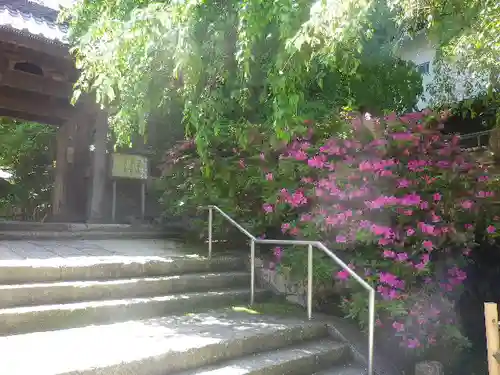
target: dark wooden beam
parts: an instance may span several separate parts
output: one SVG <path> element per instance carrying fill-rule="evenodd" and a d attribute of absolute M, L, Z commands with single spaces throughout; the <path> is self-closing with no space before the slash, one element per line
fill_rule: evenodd
<path fill-rule="evenodd" d="M 65 81 L 60 81 L 49 78 L 14 70 L 8 70 L 2 74 L 0 73 L 0 86 L 4 86 L 21 89 L 26 91 L 40 93 L 45 95 L 68 99 L 72 96 L 72 84 Z M 0 70 L 1 68 L 1 60 L 0 62 Z"/>
<path fill-rule="evenodd" d="M 37 64 L 45 70 L 49 70 L 56 71 L 60 74 L 67 76 L 69 80 L 74 81 L 78 78 L 79 73 L 75 66 L 74 60 L 72 56 L 68 55 L 64 57 L 50 55 L 42 51 L 35 50 L 19 45 L 0 39 L 0 55 L 3 55 L 12 61 L 28 61 Z"/>
<path fill-rule="evenodd" d="M 38 115 L 31 114 L 5 109 L 0 108 L 0 117 L 6 117 L 18 120 L 25 121 L 35 122 L 55 126 L 61 126 L 65 124 L 65 120 L 53 117 L 46 117 Z"/>
<path fill-rule="evenodd" d="M 5 42 L 23 47 L 52 56 L 62 58 L 70 58 L 68 46 L 62 44 L 58 42 L 45 40 L 41 37 L 36 37 L 23 35 L 23 33 L 13 29 L 0 28 L 0 40 Z"/>
<path fill-rule="evenodd" d="M 30 115 L 40 116 L 48 118 L 57 118 L 63 120 L 67 120 L 71 118 L 74 111 L 74 107 L 70 105 L 68 101 L 59 100 L 46 96 L 7 87 L 0 87 L 0 108 Z"/>

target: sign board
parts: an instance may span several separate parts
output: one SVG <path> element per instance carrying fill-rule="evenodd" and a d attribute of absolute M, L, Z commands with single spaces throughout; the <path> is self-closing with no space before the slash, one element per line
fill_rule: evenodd
<path fill-rule="evenodd" d="M 135 179 L 146 180 L 148 177 L 148 161 L 147 157 L 140 155 L 127 154 L 114 153 L 112 156 L 112 171 L 111 173 L 113 178 L 120 178 Z"/>

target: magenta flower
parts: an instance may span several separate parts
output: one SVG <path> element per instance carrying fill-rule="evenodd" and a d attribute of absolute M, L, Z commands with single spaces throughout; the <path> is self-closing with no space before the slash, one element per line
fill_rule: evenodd
<path fill-rule="evenodd" d="M 324 167 L 325 165 L 325 159 L 324 155 L 318 156 L 320 155 L 318 155 L 308 160 L 308 165 L 313 168 L 317 168 L 319 169 Z"/>
<path fill-rule="evenodd" d="M 442 195 L 439 193 L 435 193 L 433 196 L 433 200 L 436 201 L 440 201 L 442 199 Z"/>
<path fill-rule="evenodd" d="M 262 205 L 264 212 L 269 213 L 273 212 L 274 210 L 273 206 L 270 204 L 267 203 Z"/>
<path fill-rule="evenodd" d="M 393 322 L 392 326 L 397 332 L 401 332 L 405 330 L 404 324 L 403 324 L 399 322 L 395 321 L 396 322 Z"/>
<path fill-rule="evenodd" d="M 388 258 L 392 259 L 396 257 L 396 255 L 394 251 L 388 250 L 384 250 L 383 253 L 384 258 Z"/>
<path fill-rule="evenodd" d="M 337 272 L 336 277 L 340 280 L 346 280 L 348 279 L 350 275 L 349 275 L 348 271 L 344 270 Z"/>
<path fill-rule="evenodd" d="M 409 180 L 402 178 L 404 179 L 399 179 L 398 182 L 398 188 L 408 188 L 410 186 L 411 182 Z"/>
<path fill-rule="evenodd" d="M 273 252 L 273 253 L 275 257 L 277 262 L 280 262 L 282 255 L 283 251 L 281 247 L 276 247 Z"/>
<path fill-rule="evenodd" d="M 461 203 L 462 208 L 466 209 L 470 209 L 473 205 L 473 202 L 469 200 L 466 200 Z"/>
<path fill-rule="evenodd" d="M 411 228 L 409 230 L 408 228 L 406 232 L 407 236 L 413 236 L 415 234 L 415 230 Z"/>
<path fill-rule="evenodd" d="M 430 241 L 428 240 L 424 240 L 422 244 L 423 248 L 427 250 L 428 251 L 432 251 L 434 247 L 433 243 Z"/>
<path fill-rule="evenodd" d="M 408 254 L 404 252 L 402 253 L 398 253 L 396 257 L 398 261 L 402 262 L 408 260 Z"/>
<path fill-rule="evenodd" d="M 496 229 L 493 225 L 489 225 L 486 229 L 489 234 L 495 233 Z"/>
<path fill-rule="evenodd" d="M 407 347 L 411 349 L 419 348 L 421 345 L 420 341 L 416 338 L 414 339 L 411 338 L 407 340 Z"/>
<path fill-rule="evenodd" d="M 339 243 L 346 243 L 347 241 L 347 240 L 346 236 L 342 235 L 337 235 L 336 238 L 336 242 Z"/>

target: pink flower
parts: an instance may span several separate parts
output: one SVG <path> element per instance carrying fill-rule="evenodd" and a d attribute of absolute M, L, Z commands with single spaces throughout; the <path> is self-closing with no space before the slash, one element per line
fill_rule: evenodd
<path fill-rule="evenodd" d="M 289 223 L 284 223 L 281 225 L 281 229 L 283 233 L 284 233 L 289 230 L 290 230 L 291 226 Z"/>
<path fill-rule="evenodd" d="M 265 205 L 264 203 L 262 207 L 263 209 L 266 213 L 270 213 L 274 211 L 274 209 L 272 205 L 267 203 Z"/>
<path fill-rule="evenodd" d="M 421 202 L 421 198 L 419 195 L 415 193 L 411 193 L 404 196 L 400 201 L 402 205 L 407 206 L 418 206 Z"/>
<path fill-rule="evenodd" d="M 429 205 L 427 201 L 422 201 L 424 202 L 421 202 L 419 206 L 421 210 L 422 209 L 423 210 L 428 209 Z"/>
<path fill-rule="evenodd" d="M 313 168 L 323 168 L 325 165 L 325 159 L 324 155 L 317 155 L 312 158 L 308 160 L 308 165 Z"/>
<path fill-rule="evenodd" d="M 300 218 L 300 221 L 307 222 L 311 221 L 313 218 L 314 217 L 310 214 L 302 214 Z"/>
<path fill-rule="evenodd" d="M 415 234 L 415 230 L 410 228 L 410 230 L 409 228 L 406 232 L 407 236 L 411 236 Z"/>
<path fill-rule="evenodd" d="M 244 169 L 246 166 L 246 165 L 243 159 L 241 159 L 240 158 L 239 163 L 240 168 Z"/>
<path fill-rule="evenodd" d="M 346 236 L 342 235 L 337 235 L 336 238 L 336 242 L 339 243 L 346 243 L 347 241 L 347 240 Z"/>
<path fill-rule="evenodd" d="M 388 272 L 382 272 L 379 274 L 379 278 L 380 282 L 396 288 L 403 289 L 405 284 L 405 282 L 401 280 L 395 275 Z"/>
<path fill-rule="evenodd" d="M 489 234 L 491 234 L 495 232 L 496 230 L 496 229 L 493 225 L 489 225 L 486 229 Z"/>
<path fill-rule="evenodd" d="M 262 161 L 263 161 L 267 158 L 265 158 L 265 154 L 264 153 L 260 153 L 260 156 L 259 156 Z"/>
<path fill-rule="evenodd" d="M 410 141 L 414 140 L 414 134 L 410 133 L 392 133 L 391 136 L 394 140 L 405 141 Z"/>
<path fill-rule="evenodd" d="M 442 197 L 443 196 L 439 193 L 435 193 L 433 196 L 433 200 L 436 201 L 440 201 Z"/>
<path fill-rule="evenodd" d="M 272 181 L 273 179 L 273 174 L 271 173 L 267 173 L 266 176 L 266 180 L 268 181 Z"/>
<path fill-rule="evenodd" d="M 409 187 L 411 183 L 406 179 L 401 179 L 399 180 L 398 181 L 398 188 L 407 188 Z"/>
<path fill-rule="evenodd" d="M 348 271 L 344 270 L 337 272 L 336 277 L 340 280 L 346 280 L 348 279 L 350 275 L 349 275 Z"/>
<path fill-rule="evenodd" d="M 388 250 L 384 250 L 383 252 L 383 256 L 384 258 L 388 258 L 392 259 L 396 257 L 396 255 L 394 251 Z"/>
<path fill-rule="evenodd" d="M 411 349 L 419 348 L 421 345 L 420 341 L 416 338 L 414 339 L 411 338 L 407 340 L 407 347 Z"/>
<path fill-rule="evenodd" d="M 469 200 L 466 200 L 461 203 L 462 208 L 466 209 L 470 209 L 473 205 L 473 202 Z"/>
<path fill-rule="evenodd" d="M 281 247 L 276 247 L 273 252 L 274 255 L 278 263 L 281 259 L 282 255 L 283 252 Z"/>
<path fill-rule="evenodd" d="M 423 248 L 429 251 L 432 251 L 434 246 L 432 242 L 428 240 L 424 240 L 422 244 Z"/>
<path fill-rule="evenodd" d="M 396 257 L 398 261 L 402 262 L 407 260 L 408 258 L 408 254 L 404 252 L 402 253 L 398 253 Z"/>
<path fill-rule="evenodd" d="M 392 326 L 397 332 L 401 332 L 405 330 L 404 324 L 394 321 L 396 322 L 393 322 Z"/>
<path fill-rule="evenodd" d="M 433 235 L 435 232 L 435 226 L 421 222 L 419 222 L 418 225 L 419 228 L 422 233 L 427 234 Z"/>

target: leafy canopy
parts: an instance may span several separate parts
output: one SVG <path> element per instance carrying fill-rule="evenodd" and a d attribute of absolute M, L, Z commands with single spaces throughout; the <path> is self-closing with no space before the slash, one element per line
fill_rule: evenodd
<path fill-rule="evenodd" d="M 303 120 L 310 118 L 326 118 L 344 108 L 367 110 L 378 113 L 388 110 L 402 111 L 413 107 L 417 96 L 421 91 L 421 80 L 411 64 L 396 58 L 385 43 L 396 35 L 399 26 L 394 22 L 394 15 L 383 1 L 351 0 L 331 9 L 309 0 L 287 0 L 271 1 L 249 0 L 204 1 L 200 0 L 155 2 L 144 0 L 82 0 L 62 15 L 70 22 L 70 34 L 81 75 L 76 87 L 75 98 L 83 91 L 95 91 L 98 101 L 109 109 L 113 126 L 119 142 L 129 142 L 131 133 L 138 130 L 145 131 L 147 120 L 161 112 L 167 116 L 173 101 L 180 100 L 183 106 L 183 120 L 187 133 L 194 136 L 200 154 L 205 156 L 213 140 L 236 135 L 243 146 L 248 140 L 248 131 L 255 124 L 262 124 L 269 129 L 272 137 L 287 140 L 292 133 L 304 131 Z M 331 15 L 327 24 L 322 23 L 326 14 Z"/>

